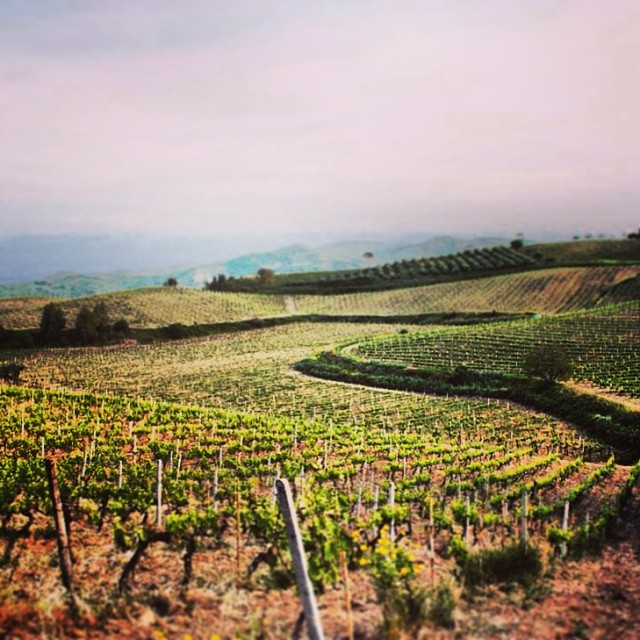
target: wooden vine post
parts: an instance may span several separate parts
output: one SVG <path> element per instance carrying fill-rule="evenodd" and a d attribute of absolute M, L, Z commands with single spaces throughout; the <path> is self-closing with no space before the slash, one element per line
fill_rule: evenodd
<path fill-rule="evenodd" d="M 526 544 L 528 540 L 528 496 L 527 492 L 523 489 L 521 496 L 521 511 L 520 534 L 520 540 L 521 544 Z"/>
<path fill-rule="evenodd" d="M 298 588 L 302 601 L 304 614 L 307 626 L 308 635 L 311 640 L 323 640 L 324 636 L 318 608 L 310 579 L 308 575 L 307 564 L 296 513 L 289 483 L 287 479 L 277 478 L 276 483 L 276 490 L 280 509 L 285 519 L 286 531 L 293 562 Z"/>
<path fill-rule="evenodd" d="M 162 508 L 163 474 L 163 462 L 160 458 L 157 461 L 157 474 L 156 497 L 156 516 L 155 523 L 157 527 L 162 527 Z"/>
<path fill-rule="evenodd" d="M 388 506 L 392 513 L 395 507 L 395 485 L 392 480 L 389 485 L 388 496 Z M 395 519 L 392 515 L 391 520 L 389 527 L 389 538 L 391 543 L 395 543 Z"/>
<path fill-rule="evenodd" d="M 430 496 L 429 501 L 429 548 L 430 566 L 431 586 L 435 587 L 435 557 L 434 534 L 434 498 Z"/>
<path fill-rule="evenodd" d="M 564 508 L 562 522 L 561 527 L 563 532 L 566 532 L 568 529 L 569 520 L 570 504 L 567 499 L 564 504 Z M 566 540 L 563 540 L 560 546 L 561 553 L 561 557 L 566 557 L 568 549 L 568 546 Z"/>
<path fill-rule="evenodd" d="M 50 494 L 52 502 L 54 518 L 57 536 L 57 543 L 60 562 L 61 573 L 63 584 L 69 594 L 73 599 L 73 575 L 70 544 L 69 537 L 64 516 L 63 505 L 58 483 L 55 462 L 50 458 L 45 458 L 45 464 Z"/>

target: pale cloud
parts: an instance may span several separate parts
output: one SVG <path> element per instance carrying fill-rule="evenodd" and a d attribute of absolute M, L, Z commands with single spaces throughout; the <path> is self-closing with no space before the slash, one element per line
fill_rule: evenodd
<path fill-rule="evenodd" d="M 558 225 L 559 212 L 568 228 L 596 216 L 594 206 L 602 207 L 602 226 L 622 230 L 636 225 L 640 193 L 640 68 L 640 6 L 633 0 L 607 4 L 594 0 L 571 1 L 403 2 L 237 2 L 171 1 L 7 3 L 0 15 L 0 127 L 0 199 L 24 214 L 2 222 L 5 231 L 27 231 L 50 210 L 57 213 L 52 227 L 134 231 L 151 228 L 167 233 L 187 226 L 212 231 L 248 228 L 384 229 L 391 217 L 406 229 L 513 226 Z M 544 214 L 532 220 L 530 213 L 537 203 Z"/>

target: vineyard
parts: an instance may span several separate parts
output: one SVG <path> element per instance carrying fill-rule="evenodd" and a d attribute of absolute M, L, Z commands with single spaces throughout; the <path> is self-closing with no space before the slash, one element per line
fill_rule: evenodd
<path fill-rule="evenodd" d="M 591 614 L 595 637 L 634 637 L 639 625 L 640 579 L 635 547 L 611 556 L 607 541 L 622 535 L 630 506 L 637 513 L 639 462 L 622 449 L 640 437 L 639 413 L 631 407 L 640 397 L 640 305 L 635 294 L 638 265 L 542 269 L 403 289 L 332 295 L 273 295 L 162 288 L 60 302 L 70 324 L 81 305 L 105 301 L 111 318 L 124 318 L 133 328 L 158 329 L 176 323 L 192 326 L 255 320 L 250 326 L 189 339 L 70 348 L 4 349 L 3 360 L 21 363 L 20 385 L 0 387 L 0 638 L 38 637 L 227 638 L 292 638 L 305 634 L 285 527 L 273 490 L 277 477 L 291 482 L 307 559 L 327 638 L 513 638 L 583 637 L 582 614 Z M 538 348 L 562 348 L 573 365 L 572 382 L 614 396 L 615 403 L 593 405 L 599 430 L 590 430 L 577 411 L 569 417 L 475 392 L 473 383 L 459 396 L 451 385 L 427 393 L 411 385 L 437 375 L 459 384 L 494 375 L 501 385 L 538 384 L 526 380 L 526 357 Z M 563 579 L 584 586 L 584 566 L 601 567 L 613 561 L 617 584 L 550 614 L 540 615 Z M 408 318 L 423 314 L 488 313 L 538 313 L 528 318 L 465 326 L 411 325 Z M 43 300 L 0 301 L 0 324 L 6 329 L 38 328 Z M 325 363 L 330 374 L 351 362 L 359 376 L 314 378 L 303 363 Z M 266 318 L 287 318 L 287 325 L 265 326 Z"/>
<path fill-rule="evenodd" d="M 245 589 L 245 615 L 261 593 L 291 589 L 291 574 L 282 521 L 273 499 L 273 478 L 282 475 L 293 480 L 315 589 L 331 598 L 333 586 L 357 585 L 381 604 L 358 614 L 345 608 L 325 623 L 330 633 L 340 633 L 352 615 L 357 626 L 393 624 L 396 611 L 384 609 L 391 589 L 400 600 L 414 597 L 411 585 L 422 584 L 432 623 L 451 624 L 439 609 L 451 590 L 451 576 L 460 574 L 468 588 L 496 578 L 477 569 L 477 562 L 491 563 L 498 551 L 514 560 L 527 548 L 522 570 L 541 572 L 542 552 L 574 553 L 597 544 L 617 516 L 640 469 L 616 467 L 611 458 L 598 463 L 599 447 L 563 425 L 483 401 L 451 401 L 435 409 L 430 429 L 383 420 L 379 426 L 297 420 L 127 399 L 6 389 L 2 394 L 2 536 L 6 544 L 2 590 L 5 602 L 45 598 L 29 540 L 35 540 L 43 557 L 55 553 L 50 531 L 45 459 L 54 460 L 68 519 L 78 597 L 102 616 L 128 598 L 181 611 L 191 602 L 199 602 L 185 629 L 201 636 L 207 628 L 206 611 L 219 605 L 229 591 Z M 267 620 L 264 609 L 256 618 L 218 620 L 224 635 L 231 625 L 263 624 L 269 634 L 294 627 L 298 610 L 293 607 L 289 619 Z M 64 605 L 61 588 L 48 581 L 54 604 Z M 151 575 L 144 571 L 146 561 L 166 568 Z M 506 580 L 525 579 L 516 572 Z M 95 572 L 96 561 L 108 570 Z"/>
<path fill-rule="evenodd" d="M 640 302 L 630 302 L 594 310 L 470 328 L 450 328 L 406 334 L 397 334 L 387 338 L 374 338 L 360 343 L 353 353 L 359 356 L 376 360 L 400 363 L 414 367 L 452 368 L 463 366 L 478 370 L 490 370 L 522 374 L 525 359 L 535 346 L 563 345 L 574 365 L 573 378 L 583 380 L 605 389 L 640 399 Z"/>
<path fill-rule="evenodd" d="M 490 276 L 478 279 L 435 284 L 394 290 L 333 295 L 309 295 L 253 294 L 229 292 L 209 292 L 178 288 L 161 288 L 122 292 L 60 302 L 68 325 L 72 325 L 81 306 L 104 302 L 112 318 L 126 320 L 132 328 L 157 328 L 177 323 L 188 325 L 219 323 L 264 318 L 313 314 L 341 316 L 392 316 L 458 312 L 555 313 L 592 307 L 604 300 L 609 304 L 635 298 L 640 267 L 630 266 L 580 267 L 544 269 L 516 274 Z M 5 329 L 36 329 L 39 325 L 43 307 L 51 299 L 25 298 L 0 300 L 0 325 Z"/>
<path fill-rule="evenodd" d="M 76 298 L 61 302 L 68 326 L 72 326 L 77 313 L 83 305 L 93 305 L 98 301 L 103 301 L 113 317 L 125 319 L 132 328 L 155 328 L 177 323 L 186 325 L 233 321 L 261 317 L 275 317 L 287 314 L 283 296 L 261 295 L 251 295 L 227 292 L 214 294 L 190 289 L 176 288 L 154 288 L 99 295 L 88 298 Z M 6 329 L 38 328 L 44 305 L 52 300 L 39 298 L 0 300 L 0 324 Z"/>
<path fill-rule="evenodd" d="M 394 288 L 400 286 L 415 286 L 426 283 L 460 277 L 484 276 L 503 271 L 519 271 L 540 266 L 536 258 L 520 250 L 500 246 L 491 248 L 475 249 L 437 257 L 403 260 L 372 267 L 331 272 L 282 275 L 276 278 L 272 285 L 272 289 L 289 293 L 300 291 L 321 291 L 325 293 L 333 293 Z M 239 290 L 252 290 L 256 283 L 246 279 L 240 279 L 233 282 L 233 286 Z"/>

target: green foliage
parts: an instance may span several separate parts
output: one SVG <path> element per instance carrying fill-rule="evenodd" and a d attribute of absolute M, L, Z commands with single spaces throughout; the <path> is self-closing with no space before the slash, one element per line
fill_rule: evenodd
<path fill-rule="evenodd" d="M 177 340 L 184 339 L 190 336 L 190 329 L 185 325 L 181 323 L 173 323 L 166 327 L 163 331 L 164 335 L 168 338 L 172 340 Z"/>
<path fill-rule="evenodd" d="M 360 564 L 369 563 L 368 569 L 373 581 L 379 603 L 382 605 L 383 617 L 382 637 L 396 637 L 400 631 L 414 631 L 422 625 L 429 615 L 427 590 L 414 584 L 414 577 L 424 567 L 416 563 L 412 553 L 392 540 L 389 527 L 385 525 L 381 530 L 373 550 Z"/>
<path fill-rule="evenodd" d="M 227 291 L 231 289 L 233 284 L 234 279 L 233 277 L 229 278 L 224 274 L 219 274 L 218 277 L 214 276 L 210 282 L 206 281 L 204 284 L 204 290 L 213 291 Z"/>
<path fill-rule="evenodd" d="M 106 304 L 103 300 L 96 303 L 93 309 L 93 314 L 95 325 L 99 335 L 102 336 L 106 335 L 111 330 L 111 326 L 108 312 Z"/>
<path fill-rule="evenodd" d="M 442 581 L 435 588 L 428 590 L 427 601 L 427 616 L 430 621 L 436 625 L 448 629 L 452 629 L 455 627 L 453 616 L 457 603 L 453 586 L 451 581 Z"/>
<path fill-rule="evenodd" d="M 130 331 L 130 327 L 128 322 L 124 319 L 120 319 L 113 323 L 112 331 L 116 334 L 123 336 L 129 335 Z"/>
<path fill-rule="evenodd" d="M 258 280 L 261 285 L 268 286 L 273 284 L 275 280 L 275 274 L 273 270 L 268 268 L 260 268 L 257 273 Z"/>
<path fill-rule="evenodd" d="M 75 333 L 79 342 L 85 344 L 90 344 L 96 342 L 99 336 L 99 333 L 95 316 L 93 312 L 86 306 L 82 306 L 77 315 L 75 323 Z"/>
<path fill-rule="evenodd" d="M 106 305 L 104 301 L 99 301 L 92 310 L 84 304 L 80 309 L 76 317 L 74 329 L 75 339 L 82 344 L 93 344 L 105 339 L 111 331 L 111 326 Z"/>
<path fill-rule="evenodd" d="M 24 364 L 17 362 L 9 362 L 0 364 L 0 378 L 7 381 L 11 383 L 19 383 L 20 375 L 25 368 Z"/>
<path fill-rule="evenodd" d="M 43 310 L 40 323 L 40 331 L 39 335 L 41 340 L 44 344 L 53 344 L 59 341 L 66 326 L 66 320 L 63 309 L 59 304 L 51 302 L 46 305 Z"/>
<path fill-rule="evenodd" d="M 570 529 L 564 530 L 552 525 L 548 530 L 547 537 L 550 543 L 557 545 L 561 543 L 565 543 L 570 541 L 573 537 L 573 533 Z"/>
<path fill-rule="evenodd" d="M 573 366 L 568 353 L 565 347 L 559 344 L 536 345 L 526 356 L 523 365 L 523 369 L 527 374 L 540 379 L 549 385 L 570 378 L 573 372 Z"/>
<path fill-rule="evenodd" d="M 540 550 L 532 545 L 520 543 L 502 548 L 496 549 L 485 549 L 471 554 L 458 543 L 449 549 L 456 560 L 462 581 L 469 588 L 490 584 L 501 583 L 518 583 L 526 585 L 537 579 L 542 573 L 543 567 Z"/>

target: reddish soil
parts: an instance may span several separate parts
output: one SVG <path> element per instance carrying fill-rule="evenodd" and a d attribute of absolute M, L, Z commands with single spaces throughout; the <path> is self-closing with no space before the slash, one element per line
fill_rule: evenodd
<path fill-rule="evenodd" d="M 182 570 L 180 549 L 169 549 L 163 542 L 151 546 L 136 572 L 129 592 L 118 600 L 113 597 L 113 588 L 129 555 L 115 550 L 109 533 L 99 535 L 91 528 L 73 531 L 76 562 L 74 569 L 79 598 L 77 622 L 73 621 L 60 582 L 54 538 L 45 532 L 45 523 L 38 523 L 39 536 L 18 540 L 8 564 L 0 566 L 0 640 L 36 638 L 119 638 L 148 639 L 175 638 L 292 638 L 301 607 L 294 589 L 271 590 L 266 587 L 266 573 L 263 569 L 236 586 L 234 543 L 222 550 L 200 549 L 194 559 L 194 576 L 186 596 L 179 595 Z M 576 561 L 557 561 L 548 577 L 526 589 L 489 587 L 468 598 L 455 589 L 458 601 L 454 615 L 455 629 L 447 630 L 427 624 L 419 630 L 394 636 L 400 638 L 436 638 L 449 640 L 471 638 L 555 639 L 588 638 L 593 640 L 615 638 L 640 639 L 640 497 L 637 489 L 618 525 L 615 539 L 611 540 L 601 554 Z M 379 638 L 382 615 L 374 591 L 363 571 L 350 574 L 355 638 Z M 327 638 L 348 638 L 344 589 L 335 588 L 320 596 L 320 609 Z M 260 549 L 243 548 L 243 562 L 246 567 Z"/>

